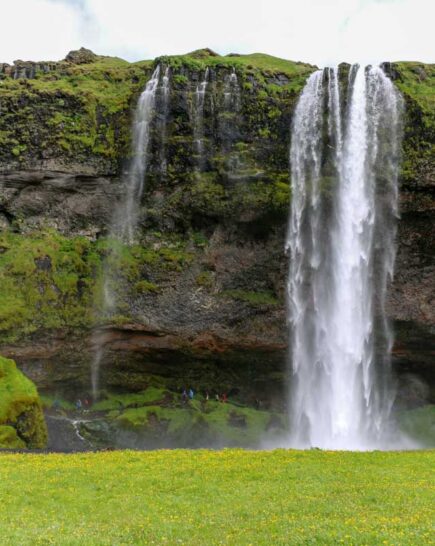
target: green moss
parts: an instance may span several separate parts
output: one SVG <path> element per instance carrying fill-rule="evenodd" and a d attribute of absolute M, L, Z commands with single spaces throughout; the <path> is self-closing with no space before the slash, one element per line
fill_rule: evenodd
<path fill-rule="evenodd" d="M 201 179 L 193 184 L 190 189 L 190 196 L 189 200 L 196 211 L 210 215 L 217 214 L 224 214 L 226 207 L 226 191 L 222 185 L 214 181 L 215 174 L 209 174 L 205 175 L 202 175 Z"/>
<path fill-rule="evenodd" d="M 0 425 L 0 449 L 26 449 L 26 444 L 17 434 L 16 429 L 11 426 L 7 425 Z"/>
<path fill-rule="evenodd" d="M 234 290 L 227 290 L 222 292 L 222 296 L 247 303 L 253 306 L 272 305 L 278 305 L 278 300 L 272 292 L 268 291 L 260 291 L 256 292 L 252 291 Z"/>
<path fill-rule="evenodd" d="M 247 184 L 241 184 L 235 188 L 232 197 L 234 204 L 234 209 L 237 210 L 243 209 L 251 211 L 256 210 L 263 214 L 270 213 L 278 213 L 287 217 L 290 203 L 290 185 L 288 173 L 282 173 L 275 175 L 271 175 L 276 179 L 272 182 L 255 182 Z"/>
<path fill-rule="evenodd" d="M 394 82 L 403 93 L 412 97 L 417 101 L 421 108 L 428 116 L 428 122 L 433 123 L 435 118 L 435 65 L 416 62 L 399 62 L 393 64 L 394 69 L 398 72 L 398 77 Z"/>
<path fill-rule="evenodd" d="M 405 120 L 401 177 L 404 182 L 410 184 L 425 183 L 426 178 L 430 180 L 434 169 L 433 160 L 435 153 L 435 65 L 413 62 L 399 62 L 392 65 L 395 83 L 403 95 L 406 104 L 405 111 Z"/>
<path fill-rule="evenodd" d="M 130 246 L 113 239 L 100 239 L 96 242 L 92 242 L 83 237 L 66 238 L 53 230 L 49 229 L 21 234 L 5 231 L 0 234 L 0 332 L 0 342 L 12 342 L 42 330 L 65 329 L 86 329 L 94 326 L 96 321 L 120 324 L 133 321 L 130 301 L 139 294 L 151 294 L 160 291 L 159 285 L 148 278 L 159 278 L 173 272 L 180 272 L 192 262 L 193 254 L 185 249 L 187 241 L 173 236 L 160 237 L 158 248 L 136 245 Z M 116 304 L 108 313 L 104 297 L 104 289 L 110 290 Z"/>
<path fill-rule="evenodd" d="M 90 242 L 82 237 L 68 239 L 51 230 L 30 233 L 26 236 L 4 231 L 0 236 L 0 246 L 5 250 L 0 255 L 0 338 L 11 341 L 42 328 L 48 329 L 64 327 L 80 327 L 89 326 L 92 322 L 93 289 L 95 268 L 99 266 L 101 259 Z"/>
<path fill-rule="evenodd" d="M 188 79 L 185 75 L 179 74 L 175 74 L 173 77 L 173 82 L 176 84 L 183 85 L 187 84 L 189 80 Z"/>
<path fill-rule="evenodd" d="M 155 427 L 158 422 L 166 422 L 165 424 L 171 423 L 171 432 L 177 431 L 189 426 L 191 416 L 189 412 L 181 409 L 165 408 L 154 405 L 137 408 L 127 409 L 116 419 L 117 423 L 127 428 L 146 428 L 151 429 Z"/>
<path fill-rule="evenodd" d="M 36 388 L 33 383 L 18 370 L 14 361 L 0 357 L 0 422 L 1 428 L 0 447 L 17 447 L 17 443 L 22 447 L 20 441 L 30 448 L 44 448 L 47 441 L 47 431 L 42 411 L 41 403 Z M 9 428 L 13 428 L 15 432 L 15 437 Z M 6 440 L 10 441 L 12 445 L 6 445 Z"/>
<path fill-rule="evenodd" d="M 199 286 L 206 288 L 210 288 L 213 286 L 213 282 L 214 282 L 212 273 L 208 271 L 202 271 L 196 278 L 196 284 Z"/>
<path fill-rule="evenodd" d="M 264 54 L 258 53 L 234 56 L 230 55 L 226 56 L 214 55 L 198 55 L 198 51 L 186 55 L 166 56 L 160 57 L 155 60 L 176 69 L 182 66 L 195 70 L 203 70 L 207 67 L 224 68 L 230 69 L 235 68 L 239 71 L 257 71 L 262 73 L 266 76 L 270 76 L 276 73 L 280 73 L 292 77 L 301 75 L 306 76 L 315 69 L 312 65 L 290 61 Z"/>
<path fill-rule="evenodd" d="M 2 147 L 0 158 L 40 157 L 41 148 L 51 157 L 68 156 L 75 161 L 84 162 L 91 154 L 106 160 L 118 161 L 120 154 L 126 153 L 130 136 L 130 108 L 132 101 L 142 88 L 151 71 L 151 63 L 132 64 L 117 58 L 99 57 L 94 62 L 74 65 L 66 63 L 57 63 L 49 73 L 38 72 L 33 80 L 15 80 L 8 77 L 2 79 L 0 94 L 2 101 L 2 115 L 0 119 L 0 132 L 2 136 Z"/>
<path fill-rule="evenodd" d="M 135 285 L 135 291 L 140 294 L 153 293 L 159 292 L 159 288 L 156 284 L 146 280 L 143 280 L 138 282 Z"/>
<path fill-rule="evenodd" d="M 118 415 L 114 415 L 116 424 L 122 428 L 130 429 L 142 434 L 171 441 L 177 441 L 182 444 L 194 445 L 195 441 L 202 442 L 229 445 L 254 445 L 268 434 L 268 426 L 273 416 L 280 421 L 280 417 L 265 411 L 259 411 L 251 408 L 239 407 L 229 403 L 223 403 L 211 401 L 205 402 L 195 398 L 184 407 L 165 407 L 154 405 L 127 409 Z"/>
<path fill-rule="evenodd" d="M 267 426 L 272 415 L 268 412 L 258 411 L 251 408 L 246 408 L 236 407 L 229 403 L 223 403 L 211 401 L 207 405 L 207 409 L 204 418 L 209 427 L 211 435 L 225 439 L 227 441 L 231 441 L 238 445 L 252 445 L 259 440 L 265 435 Z"/>
<path fill-rule="evenodd" d="M 93 406 L 93 410 L 102 411 L 119 410 L 129 408 L 134 408 L 146 406 L 160 402 L 171 397 L 170 393 L 164 389 L 151 386 L 144 391 L 139 393 L 111 395 L 106 399 L 98 402 Z"/>
<path fill-rule="evenodd" d="M 193 258 L 192 254 L 176 248 L 167 247 L 159 249 L 159 254 L 164 261 L 172 268 L 179 269 L 186 264 L 190 263 Z"/>
<path fill-rule="evenodd" d="M 200 248 L 204 248 L 208 245 L 209 241 L 207 237 L 201 232 L 194 232 L 192 235 L 192 239 L 195 246 Z"/>
<path fill-rule="evenodd" d="M 41 394 L 40 398 L 43 409 L 51 409 L 55 407 L 62 410 L 70 411 L 75 409 L 75 405 L 67 400 L 54 396 L 45 395 Z"/>

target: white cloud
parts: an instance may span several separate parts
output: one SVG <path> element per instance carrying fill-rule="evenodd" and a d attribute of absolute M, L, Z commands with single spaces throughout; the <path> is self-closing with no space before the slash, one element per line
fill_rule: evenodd
<path fill-rule="evenodd" d="M 182 53 L 203 47 L 210 47 L 223 54 L 235 51 L 243 53 L 260 51 L 295 60 L 306 61 L 321 65 L 344 61 L 376 62 L 384 60 L 411 60 L 435 61 L 432 26 L 435 15 L 435 3 L 431 0 L 224 0 L 212 4 L 202 0 L 81 0 L 4 0 L 2 7 L 4 23 L 0 33 L 0 59 L 9 62 L 18 58 L 38 60 L 63 58 L 68 51 L 84 45 L 101 54 L 117 55 L 133 61 L 165 54 Z"/>
<path fill-rule="evenodd" d="M 0 62 L 11 62 L 16 59 L 29 60 L 56 60 L 64 57 L 69 50 L 80 46 L 81 40 L 80 19 L 69 6 L 61 4 L 54 4 L 47 0 L 7 0 L 2 3 L 2 23 L 0 31 Z"/>

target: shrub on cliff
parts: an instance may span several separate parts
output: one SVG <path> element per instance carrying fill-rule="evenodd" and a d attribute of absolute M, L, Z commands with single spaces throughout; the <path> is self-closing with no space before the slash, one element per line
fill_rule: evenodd
<path fill-rule="evenodd" d="M 14 361 L 0 357 L 0 448 L 45 448 L 47 441 L 47 431 L 41 404 L 36 387 L 22 372 L 18 370 Z"/>

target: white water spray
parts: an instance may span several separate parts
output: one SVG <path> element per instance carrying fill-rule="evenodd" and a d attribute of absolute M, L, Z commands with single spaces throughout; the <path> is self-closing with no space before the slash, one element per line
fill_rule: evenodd
<path fill-rule="evenodd" d="M 288 290 L 289 312 L 292 342 L 291 444 L 298 447 L 317 447 L 333 449 L 360 449 L 381 448 L 394 442 L 390 416 L 394 396 L 389 361 L 392 339 L 385 315 L 385 299 L 388 282 L 393 275 L 397 210 L 397 182 L 401 132 L 400 127 L 401 97 L 380 68 L 365 68 L 354 65 L 350 71 L 347 110 L 343 106 L 337 69 L 325 69 L 311 75 L 298 102 L 294 118 L 291 149 L 292 204 L 287 243 L 291 256 Z"/>

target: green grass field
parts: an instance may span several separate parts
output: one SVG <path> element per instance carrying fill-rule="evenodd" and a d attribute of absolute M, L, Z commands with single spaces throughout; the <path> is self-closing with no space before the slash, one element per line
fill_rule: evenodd
<path fill-rule="evenodd" d="M 360 545 L 419 545 L 434 544 L 434 485 L 435 451 L 392 453 L 364 453 L 308 451 L 290 451 L 256 452 L 239 450 L 207 451 L 168 451 L 140 452 L 127 451 L 64 455 L 4 454 L 0 456 L 0 541 L 2 546 L 47 544 L 74 545 L 168 544 L 205 545 L 345 544 Z"/>

